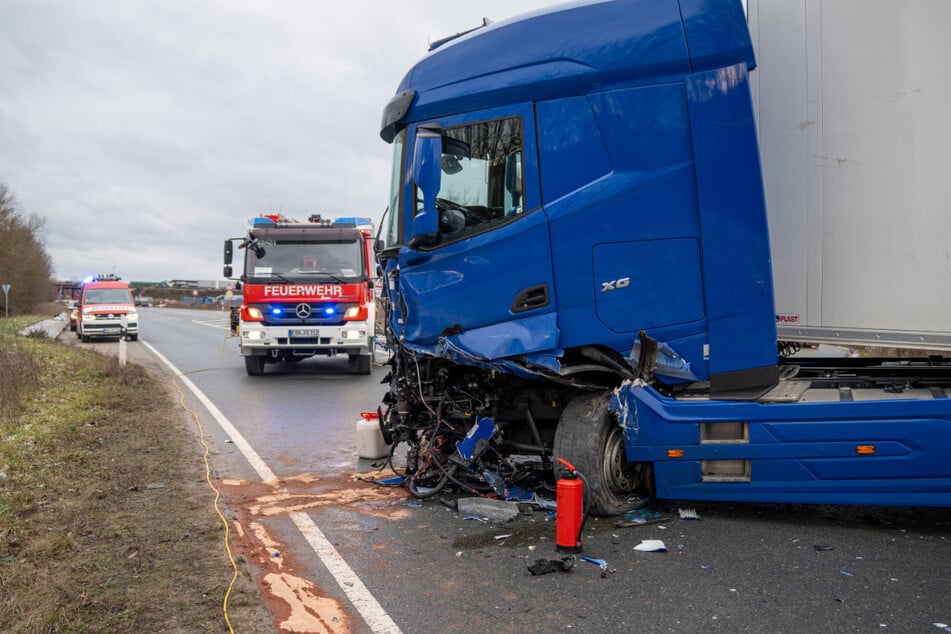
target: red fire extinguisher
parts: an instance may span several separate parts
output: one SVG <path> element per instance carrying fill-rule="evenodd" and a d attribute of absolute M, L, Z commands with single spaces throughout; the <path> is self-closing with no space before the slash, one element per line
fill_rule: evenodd
<path fill-rule="evenodd" d="M 582 532 L 585 519 L 584 488 L 584 478 L 571 463 L 560 457 L 556 459 L 564 466 L 563 477 L 557 481 L 556 494 L 556 548 L 559 552 L 570 553 L 580 553 L 582 549 Z"/>

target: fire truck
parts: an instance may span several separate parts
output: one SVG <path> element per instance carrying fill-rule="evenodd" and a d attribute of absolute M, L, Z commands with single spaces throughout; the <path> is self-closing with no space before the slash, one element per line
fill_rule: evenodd
<path fill-rule="evenodd" d="M 138 315 L 130 289 L 127 283 L 114 274 L 101 274 L 84 280 L 79 302 L 76 308 L 75 330 L 77 338 L 85 343 L 93 339 L 126 337 L 132 341 L 138 340 Z"/>
<path fill-rule="evenodd" d="M 224 241 L 224 277 L 233 279 L 234 246 L 244 251 L 244 267 L 237 279 L 244 296 L 241 305 L 232 309 L 231 329 L 240 337 L 240 349 L 249 376 L 263 375 L 267 364 L 292 364 L 311 356 L 347 354 L 351 373 L 370 374 L 373 347 L 375 314 L 374 290 L 373 229 L 370 219 L 355 217 L 328 219 L 313 214 L 306 222 L 289 219 L 280 214 L 266 214 L 251 220 L 245 236 Z"/>

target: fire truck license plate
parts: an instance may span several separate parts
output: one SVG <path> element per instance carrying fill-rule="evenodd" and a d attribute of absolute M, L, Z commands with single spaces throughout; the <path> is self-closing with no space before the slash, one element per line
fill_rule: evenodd
<path fill-rule="evenodd" d="M 294 329 L 289 332 L 289 337 L 316 338 L 320 335 L 318 329 Z"/>

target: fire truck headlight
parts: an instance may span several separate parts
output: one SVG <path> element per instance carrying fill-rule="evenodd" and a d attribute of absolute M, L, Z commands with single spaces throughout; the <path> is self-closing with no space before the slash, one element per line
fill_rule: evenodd
<path fill-rule="evenodd" d="M 365 307 L 357 306 L 350 306 L 344 314 L 344 319 L 366 319 L 367 311 Z"/>
<path fill-rule="evenodd" d="M 366 335 L 365 331 L 355 330 L 345 330 L 341 332 L 344 339 L 359 339 L 365 337 Z"/>
<path fill-rule="evenodd" d="M 265 334 L 264 331 L 256 330 L 247 330 L 242 333 L 249 340 L 261 340 L 265 338 Z"/>

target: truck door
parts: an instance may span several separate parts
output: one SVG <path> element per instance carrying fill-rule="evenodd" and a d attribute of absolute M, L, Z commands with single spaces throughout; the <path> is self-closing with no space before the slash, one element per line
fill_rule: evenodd
<path fill-rule="evenodd" d="M 403 236 L 409 236 L 399 253 L 399 289 L 403 316 L 402 333 L 406 342 L 424 348 L 438 346 L 481 359 L 495 359 L 557 348 L 557 334 L 548 224 L 540 203 L 534 120 L 530 104 L 446 118 L 432 123 L 410 126 L 404 168 L 411 176 L 404 179 L 403 208 Z M 430 167 L 427 186 L 421 187 L 426 162 L 418 157 L 427 137 L 438 135 L 438 169 Z M 427 231 L 413 225 L 428 212 L 431 216 Z M 425 189 L 433 201 L 424 205 Z"/>

